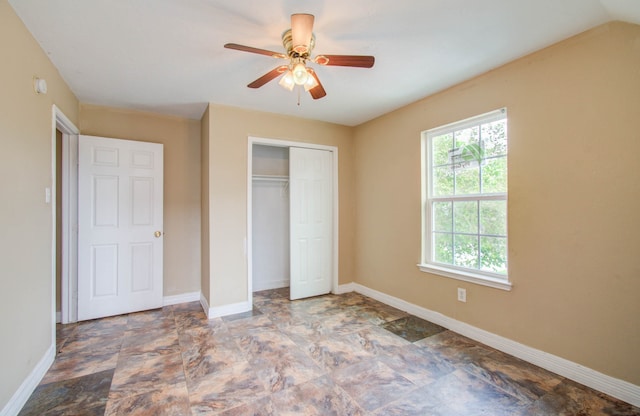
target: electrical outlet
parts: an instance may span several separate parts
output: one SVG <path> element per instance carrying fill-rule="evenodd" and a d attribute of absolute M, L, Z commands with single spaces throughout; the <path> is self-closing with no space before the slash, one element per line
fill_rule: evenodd
<path fill-rule="evenodd" d="M 458 288 L 457 291 L 457 300 L 461 302 L 466 302 L 466 289 L 462 288 Z"/>

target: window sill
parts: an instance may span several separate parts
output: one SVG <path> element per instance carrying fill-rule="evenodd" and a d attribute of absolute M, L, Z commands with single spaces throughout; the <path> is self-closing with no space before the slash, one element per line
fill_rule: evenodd
<path fill-rule="evenodd" d="M 423 272 L 430 273 L 476 284 L 490 287 L 507 291 L 510 291 L 512 287 L 511 283 L 505 280 L 468 272 L 450 269 L 429 264 L 417 264 L 418 268 Z"/>

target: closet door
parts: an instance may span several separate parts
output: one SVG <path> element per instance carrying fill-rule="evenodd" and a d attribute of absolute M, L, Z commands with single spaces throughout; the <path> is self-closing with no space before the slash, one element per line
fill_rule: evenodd
<path fill-rule="evenodd" d="M 332 206 L 333 185 L 332 153 L 328 151 L 291 147 L 289 155 L 290 171 L 290 294 L 291 300 L 325 294 L 331 292 L 332 274 L 332 246 L 333 242 L 332 233 L 333 229 Z"/>

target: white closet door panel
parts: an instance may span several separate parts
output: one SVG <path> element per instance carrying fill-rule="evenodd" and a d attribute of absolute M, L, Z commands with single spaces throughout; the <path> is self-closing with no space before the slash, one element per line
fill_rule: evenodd
<path fill-rule="evenodd" d="M 290 299 L 297 299 L 329 293 L 331 289 L 332 251 L 333 242 L 332 193 L 332 154 L 328 151 L 292 147 L 289 154 L 290 160 L 290 206 L 291 276 Z"/>

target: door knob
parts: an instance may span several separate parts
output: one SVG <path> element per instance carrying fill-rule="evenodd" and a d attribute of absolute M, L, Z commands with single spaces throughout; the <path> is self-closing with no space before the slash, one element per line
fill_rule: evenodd
<path fill-rule="evenodd" d="M 155 237 L 158 238 L 162 235 L 162 232 L 160 231 L 156 231 L 154 234 Z"/>

